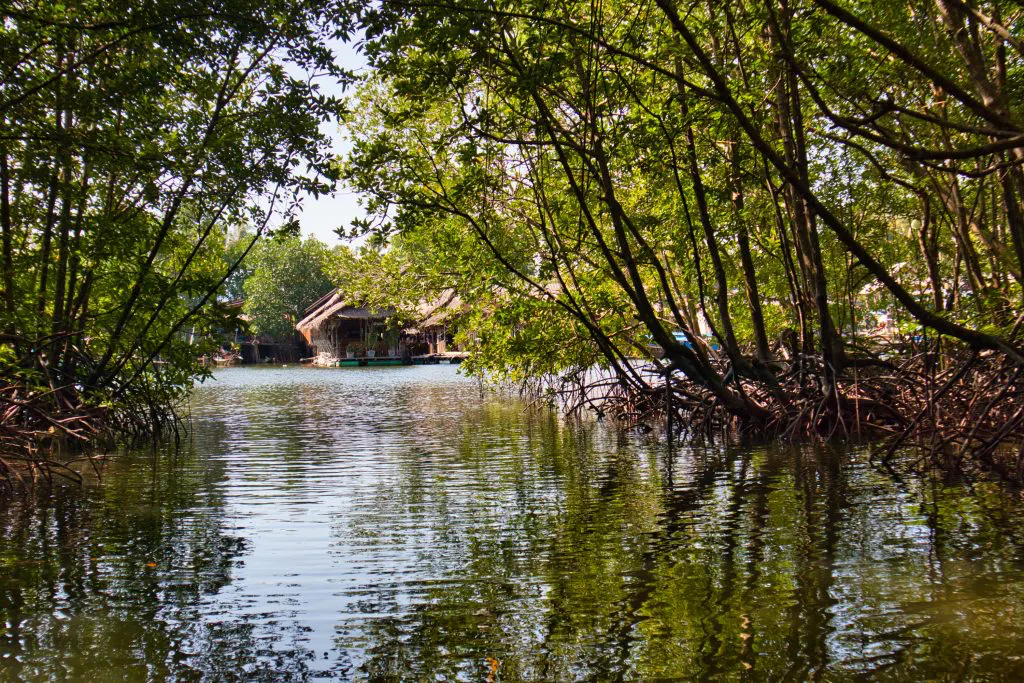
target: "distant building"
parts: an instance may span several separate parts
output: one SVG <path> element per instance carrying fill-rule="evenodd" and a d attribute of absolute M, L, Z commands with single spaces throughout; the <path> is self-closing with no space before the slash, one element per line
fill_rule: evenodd
<path fill-rule="evenodd" d="M 336 289 L 306 308 L 306 315 L 295 327 L 311 349 L 314 364 L 324 366 L 351 364 L 365 364 L 372 359 L 373 364 L 397 364 L 444 358 L 458 360 L 465 355 L 453 348 L 449 324 L 462 309 L 462 302 L 454 292 L 447 291 L 437 301 L 421 303 L 416 310 L 413 323 L 394 309 L 373 308 L 360 305 L 358 300 Z"/>

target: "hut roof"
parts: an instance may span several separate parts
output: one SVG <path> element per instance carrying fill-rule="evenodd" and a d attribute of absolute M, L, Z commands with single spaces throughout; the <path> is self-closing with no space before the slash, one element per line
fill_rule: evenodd
<path fill-rule="evenodd" d="M 334 291 L 322 298 L 307 310 L 307 315 L 296 325 L 296 329 L 310 342 L 312 333 L 318 330 L 330 319 L 366 320 L 381 320 L 393 315 L 394 311 L 382 309 L 372 309 L 359 306 L 355 306 L 348 302 L 340 291 L 336 289 Z"/>
<path fill-rule="evenodd" d="M 420 320 L 418 326 L 424 328 L 441 325 L 453 315 L 461 311 L 464 307 L 463 302 L 454 289 L 448 289 L 443 291 L 437 299 L 427 302 L 421 302 L 417 309 L 417 313 Z"/>
<path fill-rule="evenodd" d="M 382 320 L 397 314 L 394 310 L 353 305 L 352 300 L 358 300 L 358 296 L 346 298 L 339 289 L 335 289 L 319 299 L 306 309 L 306 315 L 295 327 L 307 341 L 311 343 L 313 333 L 319 331 L 326 322 L 332 319 L 355 320 Z M 415 310 L 416 325 L 405 332 L 417 332 L 416 328 L 423 329 L 442 325 L 452 317 L 465 309 L 465 304 L 453 289 L 445 289 L 436 299 L 420 301 Z"/>
<path fill-rule="evenodd" d="M 330 293 L 321 298 L 310 307 L 306 309 L 307 315 L 297 323 L 296 328 L 298 331 L 308 338 L 311 331 L 318 326 L 318 319 L 321 318 L 324 312 L 341 299 L 341 294 L 339 290 L 335 289 Z"/>
<path fill-rule="evenodd" d="M 304 313 L 308 314 L 319 308 L 327 301 L 336 295 L 339 290 L 335 288 L 328 292 L 304 309 Z"/>
<path fill-rule="evenodd" d="M 405 330 L 408 333 L 414 334 L 426 329 L 442 325 L 455 315 L 465 310 L 465 304 L 454 289 L 445 289 L 437 298 L 430 300 L 421 300 L 415 309 L 416 317 L 416 322 Z"/>

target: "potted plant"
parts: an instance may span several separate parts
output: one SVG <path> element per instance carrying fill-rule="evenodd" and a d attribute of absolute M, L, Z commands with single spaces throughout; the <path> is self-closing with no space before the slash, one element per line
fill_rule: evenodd
<path fill-rule="evenodd" d="M 379 332 L 374 330 L 367 335 L 366 350 L 366 356 L 369 358 L 373 358 L 376 356 L 376 352 L 381 340 L 381 336 Z"/>
<path fill-rule="evenodd" d="M 390 324 L 382 339 L 384 349 L 384 354 L 388 356 L 396 356 L 400 355 L 400 331 L 396 324 Z"/>
<path fill-rule="evenodd" d="M 366 349 L 365 345 L 359 341 L 349 342 L 346 348 L 346 357 L 351 359 L 357 357 L 365 355 Z"/>

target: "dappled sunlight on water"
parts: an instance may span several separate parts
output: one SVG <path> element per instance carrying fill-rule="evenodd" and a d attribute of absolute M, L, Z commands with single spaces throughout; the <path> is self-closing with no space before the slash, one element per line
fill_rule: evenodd
<path fill-rule="evenodd" d="M 899 679 L 968 678 L 1014 681 L 1024 675 L 1024 507 L 1017 493 L 992 484 L 945 483 L 931 478 L 893 478 L 870 467 L 861 453 L 814 449 L 668 449 L 656 440 L 617 434 L 599 424 L 567 424 L 555 415 L 482 390 L 447 366 L 377 369 L 240 368 L 221 371 L 192 397 L 193 437 L 182 449 L 135 452 L 110 463 L 103 482 L 0 507 L 0 680 L 261 680 L 352 679 L 581 680 L 676 678 L 853 679 L 872 674 Z"/>

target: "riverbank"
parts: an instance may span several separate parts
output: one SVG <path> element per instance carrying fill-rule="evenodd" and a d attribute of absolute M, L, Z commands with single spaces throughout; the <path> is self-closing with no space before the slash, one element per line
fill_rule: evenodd
<path fill-rule="evenodd" d="M 922 338 L 890 339 L 858 347 L 857 356 L 845 356 L 841 368 L 825 368 L 819 358 L 794 351 L 767 364 L 750 365 L 746 370 L 722 357 L 708 357 L 709 367 L 725 379 L 733 396 L 743 397 L 740 406 L 729 402 L 701 380 L 696 380 L 666 361 L 620 363 L 614 372 L 593 372 L 589 367 L 527 383 L 527 392 L 537 398 L 554 397 L 570 414 L 585 411 L 606 415 L 627 426 L 664 432 L 681 443 L 731 443 L 739 439 L 762 444 L 793 444 L 835 441 L 871 444 L 872 456 L 889 465 L 900 448 L 917 451 L 911 467 L 935 468 L 960 474 L 992 472 L 1009 481 L 1024 482 L 1024 369 L 1012 358 L 997 352 L 968 349 L 945 340 L 937 341 Z"/>
<path fill-rule="evenodd" d="M 155 441 L 171 436 L 180 439 L 183 422 L 178 410 L 188 390 L 173 384 L 152 387 L 148 382 L 140 382 L 129 390 L 85 393 L 78 385 L 31 384 L 16 378 L 0 388 L 0 494 L 32 488 L 39 484 L 53 485 L 55 479 L 67 479 L 81 484 L 83 469 L 96 468 L 96 463 L 117 447 Z"/>
<path fill-rule="evenodd" d="M 998 353 L 971 351 L 947 342 L 940 344 L 921 338 L 860 347 L 859 357 L 831 376 L 826 390 L 820 358 L 794 353 L 754 372 L 736 373 L 726 359 L 709 360 L 717 372 L 730 380 L 731 390 L 763 413 L 762 420 L 743 419 L 712 390 L 661 361 L 631 361 L 617 372 L 586 368 L 524 382 L 518 389 L 536 401 L 552 401 L 569 415 L 589 413 L 608 418 L 621 427 L 666 434 L 670 441 L 686 444 L 741 442 L 784 445 L 832 442 L 870 444 L 871 457 L 890 467 L 901 448 L 916 454 L 908 460 L 911 468 L 933 468 L 962 475 L 992 472 L 1010 482 L 1024 483 L 1024 376 L 1016 362 Z M 180 438 L 183 421 L 173 407 L 116 411 L 106 404 L 90 408 L 72 392 L 34 391 L 10 385 L 0 398 L 8 407 L 0 416 L 0 482 L 8 489 L 41 479 L 51 484 L 54 476 L 80 480 L 82 468 L 94 464 L 88 454 L 107 451 L 123 440 L 148 440 L 169 428 Z M 462 362 L 464 353 L 420 358 L 425 364 Z M 336 364 L 346 368 L 368 367 L 375 359 L 356 358 Z M 375 366 L 404 366 L 402 359 L 382 359 Z"/>

